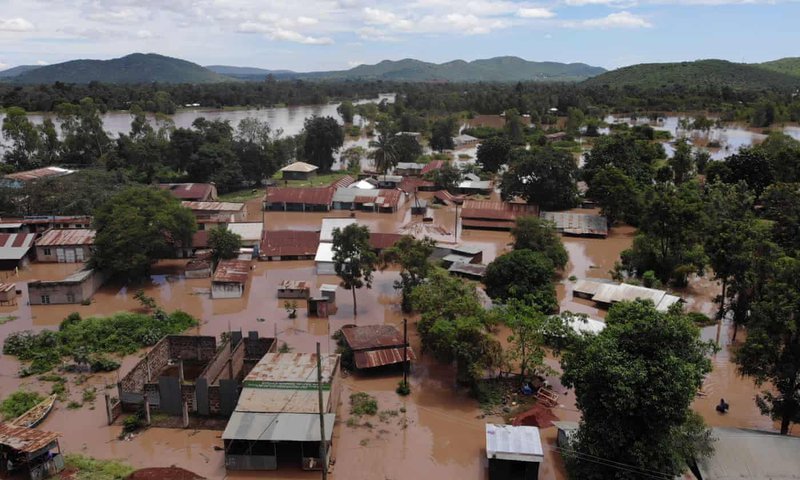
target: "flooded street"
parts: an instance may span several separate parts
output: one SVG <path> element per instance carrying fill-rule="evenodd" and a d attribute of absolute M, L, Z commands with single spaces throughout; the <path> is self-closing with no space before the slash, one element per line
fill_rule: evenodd
<path fill-rule="evenodd" d="M 333 478 L 416 480 L 421 478 L 488 479 L 484 447 L 484 423 L 503 419 L 483 416 L 477 403 L 455 385 L 453 368 L 424 355 L 411 367 L 411 396 L 401 397 L 394 392 L 400 375 L 372 376 L 357 374 L 346 377 L 334 431 Z M 185 279 L 182 274 L 185 260 L 162 261 L 155 267 L 151 282 L 141 287 L 166 310 L 182 309 L 202 320 L 191 333 L 218 335 L 228 330 L 257 331 L 263 336 L 275 336 L 298 352 L 310 352 L 319 341 L 324 352 L 336 350 L 330 335 L 346 324 L 403 324 L 398 295 L 393 286 L 398 270 L 376 272 L 372 289 L 357 290 L 358 312 L 354 316 L 351 292 L 338 289 L 336 314 L 327 319 L 309 318 L 302 303 L 296 319 L 289 319 L 282 302 L 275 297 L 278 284 L 284 280 L 305 280 L 316 286 L 339 283 L 336 276 L 316 276 L 313 261 L 255 262 L 242 299 L 209 299 L 210 279 Z M 62 432 L 62 449 L 103 458 L 119 458 L 137 467 L 177 465 L 209 478 L 318 478 L 319 474 L 285 469 L 275 472 L 225 473 L 220 431 L 150 428 L 128 440 L 117 440 L 121 426 L 107 426 L 102 397 L 104 390 L 116 396 L 115 382 L 139 360 L 141 353 L 124 358 L 122 368 L 110 374 L 92 375 L 85 384 L 76 385 L 77 378 L 70 374 L 69 397 L 79 402 L 82 390 L 90 385 L 97 388 L 97 400 L 76 410 L 68 410 L 65 402 L 59 402 L 40 428 Z M 774 429 L 773 423 L 759 412 L 752 399 L 756 391 L 750 381 L 737 376 L 728 347 L 730 334 L 726 325 L 721 334 L 723 349 L 713 357 L 714 367 L 705 384 L 706 397 L 698 398 L 693 407 L 711 424 Z M 607 278 L 620 252 L 631 245 L 635 229 L 625 226 L 614 227 L 607 239 L 563 238 L 571 259 L 557 288 L 561 308 L 601 318 L 606 314 L 588 301 L 573 299 L 570 276 Z M 96 295 L 91 305 L 29 306 L 24 293 L 15 307 L 0 307 L 0 315 L 18 317 L 0 326 L 0 339 L 17 330 L 54 328 L 73 310 L 86 317 L 140 308 L 133 296 L 135 289 L 107 283 Z M 431 232 L 439 242 L 455 242 L 455 211 L 453 207 L 434 208 L 434 225 L 424 225 L 409 213 L 410 201 L 396 214 L 356 212 L 356 219 L 376 232 Z M 260 212 L 254 199 L 250 215 L 254 221 L 264 219 L 268 230 L 288 229 L 317 230 L 323 217 L 349 216 L 349 212 L 312 213 Z M 509 249 L 510 233 L 459 229 L 458 242 L 481 247 L 486 264 Z M 19 366 L 15 359 L 0 355 L 0 390 L 4 395 L 22 387 L 49 393 L 50 383 L 15 376 Z M 24 292 L 23 283 L 35 279 L 59 279 L 79 268 L 74 264 L 36 264 L 10 279 Z M 375 396 L 384 415 L 360 419 L 357 426 L 349 425 L 349 393 L 363 391 Z M 555 448 L 556 428 L 544 428 L 545 460 L 540 469 L 540 478 L 546 480 L 565 479 L 561 459 Z M 720 287 L 705 278 L 695 280 L 685 295 L 690 309 L 713 313 L 712 299 Z M 554 413 L 560 420 L 579 420 L 573 396 L 554 377 L 549 380 L 561 397 Z M 732 405 L 726 417 L 713 411 L 721 396 Z M 420 353 L 413 315 L 409 327 L 412 346 Z M 716 327 L 707 327 L 703 336 L 716 338 Z M 557 369 L 558 360 L 550 357 L 549 364 Z"/>

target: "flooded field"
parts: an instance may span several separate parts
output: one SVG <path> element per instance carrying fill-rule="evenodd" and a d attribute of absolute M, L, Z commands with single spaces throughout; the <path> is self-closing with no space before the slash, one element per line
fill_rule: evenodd
<path fill-rule="evenodd" d="M 333 479 L 488 479 L 484 447 L 484 423 L 502 419 L 483 416 L 476 402 L 455 386 L 453 369 L 424 355 L 411 367 L 411 395 L 403 399 L 394 392 L 400 375 L 380 376 L 348 375 L 334 431 Z M 358 312 L 354 315 L 351 293 L 341 289 L 337 293 L 338 312 L 327 319 L 309 318 L 302 307 L 292 320 L 274 293 L 282 280 L 304 280 L 316 285 L 339 282 L 335 276 L 316 276 L 313 261 L 257 262 L 242 299 L 209 299 L 210 279 L 184 279 L 182 260 L 158 263 L 150 282 L 142 287 L 166 310 L 182 309 L 202 320 L 193 332 L 215 336 L 229 330 L 257 331 L 263 336 L 275 336 L 298 352 L 310 352 L 319 341 L 324 352 L 336 349 L 330 335 L 346 324 L 402 324 L 403 317 L 393 285 L 397 270 L 376 271 L 373 288 L 358 290 Z M 69 383 L 70 399 L 79 400 L 86 385 L 96 386 L 99 399 L 76 410 L 68 410 L 61 401 L 40 428 L 62 432 L 62 450 L 104 458 L 118 458 L 138 467 L 177 465 L 210 478 L 318 478 L 318 474 L 292 470 L 225 474 L 220 431 L 150 428 L 128 440 L 117 440 L 121 426 L 107 426 L 101 392 L 116 395 L 115 382 L 138 361 L 140 354 L 124 357 L 120 371 L 91 377 L 82 385 L 76 385 L 74 375 Z M 708 396 L 697 399 L 694 406 L 711 425 L 732 425 L 772 430 L 775 425 L 766 417 L 761 416 L 752 399 L 756 391 L 751 382 L 738 376 L 731 362 L 728 326 L 724 326 L 720 335 L 722 350 L 713 358 L 714 368 L 703 387 Z M 632 244 L 634 229 L 622 225 L 613 229 L 607 239 L 563 238 L 571 259 L 557 288 L 561 308 L 601 318 L 606 314 L 587 301 L 573 299 L 571 277 L 607 277 L 620 252 Z M 15 330 L 53 328 L 73 310 L 85 316 L 140 308 L 133 298 L 134 288 L 109 283 L 97 293 L 91 305 L 29 306 L 24 294 L 16 306 L 0 307 L 0 315 L 17 317 L 0 326 L 0 340 Z M 408 212 L 409 202 L 396 214 L 356 213 L 356 220 L 379 232 L 429 233 L 441 242 L 455 242 L 455 210 L 451 207 L 435 208 L 433 226 L 422 224 Z M 252 221 L 264 219 L 267 229 L 317 229 L 323 217 L 349 216 L 349 212 L 309 213 L 259 212 L 255 199 L 251 209 Z M 350 392 L 365 391 L 377 397 L 380 410 L 393 411 L 384 418 L 370 418 L 371 426 L 348 426 Z M 483 248 L 486 263 L 509 249 L 509 233 L 459 230 L 458 242 Z M 19 364 L 12 358 L 0 355 L 0 396 L 22 387 L 49 393 L 50 384 L 16 376 Z M 715 309 L 711 301 L 720 288 L 709 279 L 699 278 L 684 293 L 690 308 L 710 313 Z M 7 279 L 21 287 L 31 279 L 58 279 L 75 270 L 78 265 L 38 264 Z M 547 455 L 539 473 L 543 480 L 564 479 L 563 465 L 555 448 L 555 427 L 543 429 Z M 549 380 L 561 397 L 554 414 L 561 420 L 579 420 L 572 395 L 555 377 Z M 713 409 L 721 396 L 732 405 L 727 416 L 719 416 Z M 409 331 L 413 348 L 419 353 L 419 340 L 411 316 Z M 704 329 L 704 337 L 716 339 L 717 326 Z M 557 358 L 547 361 L 557 368 Z"/>

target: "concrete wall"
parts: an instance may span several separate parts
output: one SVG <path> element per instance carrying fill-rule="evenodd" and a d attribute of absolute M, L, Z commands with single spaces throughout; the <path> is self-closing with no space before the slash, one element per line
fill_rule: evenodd
<path fill-rule="evenodd" d="M 197 278 L 209 278 L 211 275 L 211 270 L 210 265 L 209 267 L 197 270 L 185 270 L 185 277 L 194 279 Z"/>
<path fill-rule="evenodd" d="M 32 305 L 41 305 L 46 304 L 43 300 L 43 296 L 47 296 L 50 304 L 79 304 L 86 300 L 91 300 L 95 292 L 102 286 L 106 279 L 106 275 L 93 270 L 93 273 L 85 278 L 82 282 L 46 281 L 40 281 L 28 282 L 27 286 L 29 294 L 29 303 Z"/>
<path fill-rule="evenodd" d="M 310 178 L 314 178 L 316 175 L 316 171 L 312 172 L 299 172 L 285 171 L 281 173 L 284 180 L 306 180 Z"/>
<path fill-rule="evenodd" d="M 60 263 L 75 263 L 88 260 L 91 255 L 91 246 L 62 246 L 58 247 L 54 246 L 45 247 L 39 246 L 36 247 L 36 258 L 38 262 L 43 262 L 55 263 L 59 262 L 58 255 L 58 250 L 62 250 L 65 252 L 61 259 Z M 71 255 L 70 261 L 66 258 L 67 254 Z M 82 253 L 82 260 L 80 260 L 78 256 Z"/>
<path fill-rule="evenodd" d="M 241 298 L 244 291 L 244 284 L 214 282 L 212 281 L 211 297 L 216 299 L 219 298 Z"/>

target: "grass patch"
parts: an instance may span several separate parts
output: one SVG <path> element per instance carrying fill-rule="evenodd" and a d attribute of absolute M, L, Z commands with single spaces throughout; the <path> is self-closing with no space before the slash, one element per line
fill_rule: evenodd
<path fill-rule="evenodd" d="M 388 423 L 390 418 L 398 416 L 399 414 L 398 410 L 383 410 L 378 413 L 378 417 L 380 421 L 384 423 Z"/>
<path fill-rule="evenodd" d="M 364 392 L 357 392 L 350 395 L 351 409 L 351 414 L 358 416 L 367 415 L 375 415 L 378 411 L 378 404 L 376 399 L 372 396 Z"/>
<path fill-rule="evenodd" d="M 225 194 L 219 195 L 219 201 L 239 203 L 243 203 L 256 198 L 260 198 L 264 196 L 264 188 L 250 188 L 231 192 Z"/>
<path fill-rule="evenodd" d="M 0 325 L 16 320 L 19 317 L 11 315 L 6 315 L 8 316 L 0 316 Z"/>
<path fill-rule="evenodd" d="M 7 397 L 0 403 L 0 412 L 5 420 L 10 420 L 18 417 L 45 399 L 39 393 L 22 390 L 18 390 Z"/>
<path fill-rule="evenodd" d="M 59 375 L 55 374 L 44 374 L 46 375 L 41 375 L 36 378 L 40 381 L 47 382 L 53 382 L 62 383 L 66 381 L 64 378 Z"/>
<path fill-rule="evenodd" d="M 28 330 L 12 333 L 5 340 L 3 346 L 3 354 L 16 356 L 21 361 L 31 363 L 20 371 L 21 376 L 44 373 L 58 365 L 65 357 L 73 359 L 89 356 L 90 365 L 99 355 L 112 353 L 120 355 L 132 354 L 142 347 L 153 345 L 166 335 L 180 333 L 197 324 L 197 320 L 185 312 L 179 311 L 167 314 L 159 309 L 150 315 L 137 313 L 123 312 L 106 317 L 91 317 L 84 319 L 77 313 L 70 314 L 61 324 L 58 331 L 44 330 L 38 333 Z M 94 362 L 96 367 L 111 368 L 119 368 L 119 363 L 107 361 Z"/>
<path fill-rule="evenodd" d="M 77 454 L 67 454 L 65 457 L 67 469 L 74 469 L 76 472 L 75 480 L 122 480 L 134 472 L 135 469 L 131 466 L 115 460 L 99 460 L 89 457 Z"/>
<path fill-rule="evenodd" d="M 319 174 L 307 180 L 283 180 L 281 172 L 276 172 L 273 179 L 278 187 L 314 187 L 327 186 L 336 181 L 342 178 L 348 174 L 347 172 L 333 172 L 325 174 Z"/>
<path fill-rule="evenodd" d="M 714 319 L 702 313 L 698 312 L 690 312 L 686 314 L 693 322 L 693 323 L 699 327 L 703 327 L 712 326 L 718 322 Z"/>
<path fill-rule="evenodd" d="M 92 387 L 83 390 L 82 397 L 83 402 L 86 403 L 95 401 L 96 397 L 96 388 Z"/>
<path fill-rule="evenodd" d="M 51 391 L 51 395 L 56 395 L 58 400 L 62 401 L 66 400 L 66 396 L 68 392 L 65 381 L 61 381 L 59 382 L 55 382 L 52 387 Z"/>
<path fill-rule="evenodd" d="M 67 409 L 68 409 L 72 410 L 79 409 L 83 406 L 83 404 L 76 401 L 70 401 L 67 405 Z"/>

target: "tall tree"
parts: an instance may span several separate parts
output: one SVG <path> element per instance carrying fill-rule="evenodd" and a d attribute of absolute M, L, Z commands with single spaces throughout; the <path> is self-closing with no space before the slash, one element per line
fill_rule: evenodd
<path fill-rule="evenodd" d="M 92 98 L 87 97 L 81 100 L 78 105 L 70 104 L 62 104 L 57 107 L 57 114 L 63 137 L 62 150 L 63 148 L 62 159 L 64 163 L 75 165 L 94 165 L 111 149 L 111 141 L 108 135 L 104 130 L 99 108 Z"/>
<path fill-rule="evenodd" d="M 735 357 L 741 373 L 752 377 L 759 386 L 767 383 L 773 387 L 764 391 L 756 397 L 756 402 L 763 414 L 781 422 L 781 434 L 787 434 L 791 423 L 800 423 L 800 261 L 794 258 L 786 257 L 777 262 L 773 280 L 765 285 L 762 299 L 754 305 L 753 315 L 748 325 L 747 338 Z"/>
<path fill-rule="evenodd" d="M 559 151 L 549 147 L 533 150 L 517 149 L 512 152 L 509 169 L 503 175 L 500 188 L 503 198 L 521 197 L 530 203 L 538 204 L 541 208 L 558 210 L 572 208 L 577 204 L 577 161 L 567 152 Z"/>
<path fill-rule="evenodd" d="M 398 157 L 394 142 L 392 137 L 388 137 L 381 133 L 376 139 L 369 142 L 369 146 L 374 149 L 369 154 L 373 160 L 376 170 L 380 173 L 385 175 L 386 173 L 398 163 Z"/>
<path fill-rule="evenodd" d="M 13 165 L 16 170 L 22 170 L 32 168 L 38 166 L 36 155 L 40 148 L 41 144 L 41 140 L 36 127 L 30 121 L 24 109 L 17 107 L 11 107 L 5 111 L 5 117 L 2 124 L 2 132 L 4 137 L 11 142 L 10 148 L 5 151 L 3 155 L 3 162 Z"/>
<path fill-rule="evenodd" d="M 774 239 L 788 252 L 800 252 L 800 183 L 777 183 L 768 187 L 763 196 L 763 217 L 773 222 Z"/>
<path fill-rule="evenodd" d="M 700 340 L 700 331 L 687 316 L 677 312 L 663 313 L 657 311 L 650 301 L 620 302 L 611 307 L 606 318 L 606 328 L 597 335 L 582 337 L 562 358 L 564 385 L 575 389 L 576 402 L 582 417 L 575 442 L 571 444 L 572 453 L 567 455 L 567 466 L 571 478 L 594 480 L 645 478 L 650 472 L 658 472 L 666 478 L 676 477 L 687 469 L 687 461 L 711 452 L 710 431 L 690 408 L 705 375 L 712 370 L 708 357 L 714 346 Z"/>
<path fill-rule="evenodd" d="M 365 226 L 351 224 L 342 229 L 334 229 L 333 236 L 333 260 L 336 273 L 342 280 L 342 287 L 352 290 L 354 306 L 354 315 L 357 315 L 356 290 L 365 286 L 371 289 L 373 273 L 378 259 L 369 242 L 370 236 L 369 229 Z"/>
<path fill-rule="evenodd" d="M 662 146 L 649 140 L 641 139 L 630 133 L 620 133 L 597 138 L 591 151 L 585 154 L 585 162 L 583 168 L 584 179 L 591 185 L 594 175 L 603 167 L 608 165 L 617 167 L 638 184 L 643 186 L 648 185 L 652 181 L 655 171 L 653 166 L 655 161 L 666 156 Z"/>
<path fill-rule="evenodd" d="M 422 147 L 414 136 L 401 133 L 393 135 L 392 142 L 394 147 L 394 151 L 398 162 L 415 162 L 423 153 Z"/>
<path fill-rule="evenodd" d="M 487 266 L 484 281 L 486 292 L 492 299 L 503 301 L 514 299 L 524 300 L 529 303 L 538 306 L 542 312 L 553 313 L 557 308 L 557 304 L 554 287 L 552 281 L 555 272 L 552 262 L 542 253 L 523 249 L 513 251 L 498 257 Z"/>
<path fill-rule="evenodd" d="M 556 230 L 556 226 L 553 222 L 547 221 L 535 216 L 522 216 L 516 218 L 515 225 L 511 230 L 511 234 L 514 239 L 514 250 L 526 249 L 543 253 L 552 263 L 555 268 L 559 269 L 563 269 L 566 265 L 569 259 L 568 254 Z"/>
<path fill-rule="evenodd" d="M 684 137 L 675 142 L 675 150 L 673 156 L 668 160 L 674 175 L 674 181 L 679 184 L 685 182 L 693 176 L 696 168 L 693 157 L 691 144 Z"/>
<path fill-rule="evenodd" d="M 495 173 L 505 164 L 509 162 L 511 150 L 511 144 L 507 138 L 500 136 L 496 136 L 482 140 L 477 150 L 477 161 L 481 164 L 484 171 L 491 173 Z"/>
<path fill-rule="evenodd" d="M 401 267 L 400 280 L 394 282 L 395 289 L 400 289 L 402 293 L 402 310 L 407 313 L 412 310 L 411 293 L 416 286 L 420 285 L 427 276 L 431 268 L 429 258 L 432 254 L 436 245 L 435 241 L 427 237 L 419 240 L 409 235 L 405 235 L 394 245 L 382 251 L 380 261 L 383 268 L 392 263 L 397 264 Z"/>
<path fill-rule="evenodd" d="M 600 204 L 601 212 L 607 219 L 609 225 L 613 225 L 616 221 L 620 220 L 636 224 L 641 207 L 642 197 L 641 189 L 638 184 L 622 170 L 612 165 L 605 165 L 598 170 L 591 180 L 587 194 L 587 197 L 596 201 Z"/>
<path fill-rule="evenodd" d="M 341 102 L 337 109 L 337 113 L 342 117 L 344 124 L 353 124 L 353 118 L 355 113 L 355 109 L 353 103 L 347 100 Z"/>
<path fill-rule="evenodd" d="M 209 231 L 208 242 L 213 254 L 213 260 L 216 263 L 224 259 L 231 259 L 236 257 L 241 246 L 241 236 L 229 230 L 223 226 L 219 226 Z"/>
<path fill-rule="evenodd" d="M 122 189 L 94 212 L 93 227 L 97 231 L 91 261 L 92 266 L 122 279 L 138 280 L 148 275 L 153 262 L 159 259 L 173 257 L 177 248 L 184 248 L 190 246 L 193 233 L 196 229 L 196 222 L 191 211 L 181 206 L 180 202 L 167 191 L 141 186 Z"/>
<path fill-rule="evenodd" d="M 344 142 L 344 133 L 342 128 L 333 117 L 322 117 L 314 116 L 305 120 L 304 129 L 305 134 L 304 145 L 304 153 L 309 162 L 319 167 L 320 172 L 325 173 L 330 171 L 334 162 L 334 158 L 333 154 L 341 148 Z"/>
<path fill-rule="evenodd" d="M 522 122 L 519 112 L 515 109 L 511 109 L 505 111 L 505 121 L 504 130 L 510 142 L 516 145 L 525 145 L 525 128 Z"/>
<path fill-rule="evenodd" d="M 454 148 L 453 136 L 457 130 L 456 120 L 451 117 L 442 119 L 436 120 L 431 127 L 430 147 L 434 150 L 439 151 L 449 150 Z"/>

